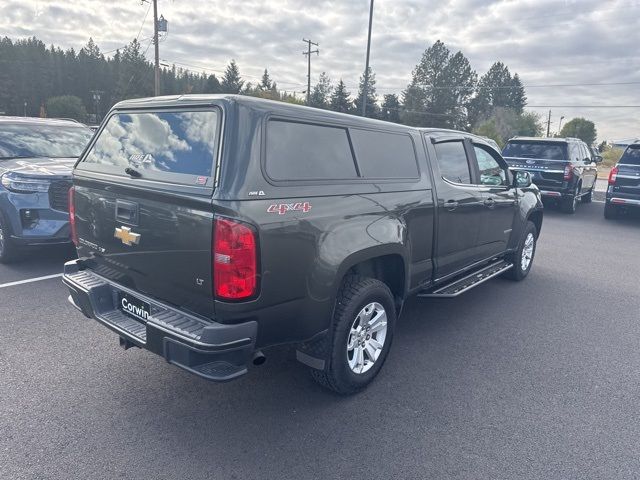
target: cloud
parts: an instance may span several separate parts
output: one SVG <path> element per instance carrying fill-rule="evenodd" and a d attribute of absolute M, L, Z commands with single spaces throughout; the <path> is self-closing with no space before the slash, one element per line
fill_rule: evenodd
<path fill-rule="evenodd" d="M 520 75 L 526 85 L 619 82 L 640 81 L 640 32 L 634 19 L 640 12 L 638 0 L 565 0 L 561 1 L 539 0 L 376 0 L 371 63 L 377 75 L 378 94 L 399 92 L 406 87 L 412 70 L 426 48 L 439 38 L 453 51 L 461 50 L 470 60 L 480 75 L 499 59 Z M 266 67 L 282 89 L 299 92 L 306 88 L 306 62 L 302 54 L 302 38 L 310 38 L 320 44 L 320 56 L 312 59 L 313 81 L 325 70 L 335 82 L 342 77 L 351 92 L 356 91 L 359 77 L 364 68 L 369 0 L 319 0 L 312 2 L 297 0 L 247 0 L 240 2 L 218 0 L 160 1 L 159 10 L 169 22 L 169 34 L 160 46 L 162 60 L 207 68 L 212 73 L 223 71 L 229 60 L 235 58 L 245 79 L 255 84 Z M 131 41 L 138 33 L 148 5 L 133 0 L 113 2 L 97 0 L 4 0 L 0 9 L 0 31 L 10 37 L 36 36 L 47 43 L 80 49 L 92 36 L 104 52 L 115 49 Z M 527 88 L 530 105 L 638 105 L 640 85 L 583 87 Z M 585 116 L 596 121 L 601 139 L 613 139 L 640 135 L 640 109 L 552 108 L 552 118 L 556 126 L 560 116 Z M 150 12 L 140 36 L 144 48 L 150 41 L 152 22 Z M 547 107 L 534 109 L 546 113 Z"/>

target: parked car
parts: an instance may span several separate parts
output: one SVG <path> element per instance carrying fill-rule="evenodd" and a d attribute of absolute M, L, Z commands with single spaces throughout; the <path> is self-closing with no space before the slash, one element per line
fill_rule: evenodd
<path fill-rule="evenodd" d="M 377 375 L 389 352 L 396 322 L 406 298 L 415 294 L 431 297 L 454 297 L 500 273 L 521 281 L 531 269 L 543 218 L 541 198 L 526 171 L 513 175 L 501 156 L 480 137 L 456 131 L 423 130 L 359 117 L 247 97 L 210 95 L 131 100 L 119 103 L 111 111 L 74 170 L 70 215 L 79 258 L 66 264 L 63 277 L 73 306 L 118 334 L 122 346 L 146 348 L 171 363 L 210 381 L 227 381 L 247 373 L 248 364 L 264 362 L 263 348 L 283 344 L 297 344 L 297 359 L 310 367 L 317 382 L 344 395 L 362 389 Z"/>
<path fill-rule="evenodd" d="M 627 147 L 619 161 L 610 172 L 606 196 L 604 214 L 605 218 L 609 219 L 617 217 L 619 213 L 632 209 L 636 209 L 640 208 L 640 141 Z"/>
<path fill-rule="evenodd" d="M 562 211 L 571 214 L 575 213 L 578 201 L 585 203 L 591 202 L 597 179 L 597 163 L 601 162 L 603 157 L 595 157 L 588 146 L 582 140 L 575 138 L 556 138 L 514 137 L 508 141 L 502 152 L 511 169 L 519 171 L 527 171 L 531 173 L 534 183 L 540 188 L 543 198 L 552 199 L 559 201 Z"/>
<path fill-rule="evenodd" d="M 17 117 L 0 117 L 0 264 L 18 259 L 27 246 L 70 243 L 67 194 L 71 184 L 71 173 L 73 165 L 92 136 L 91 130 L 75 121 L 57 120 Z"/>

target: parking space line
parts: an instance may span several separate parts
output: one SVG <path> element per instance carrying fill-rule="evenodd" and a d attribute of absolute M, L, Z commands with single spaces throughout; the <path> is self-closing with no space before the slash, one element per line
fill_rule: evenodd
<path fill-rule="evenodd" d="M 3 284 L 0 284 L 0 288 L 2 288 L 14 286 L 36 282 L 56 278 L 60 277 L 64 274 L 60 273 L 56 274 L 38 277 L 33 278 L 24 280 L 16 281 Z"/>

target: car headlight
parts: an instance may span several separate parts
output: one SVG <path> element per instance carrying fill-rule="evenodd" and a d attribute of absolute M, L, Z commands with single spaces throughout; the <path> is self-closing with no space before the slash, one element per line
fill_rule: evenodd
<path fill-rule="evenodd" d="M 6 188 L 7 190 L 18 193 L 44 193 L 48 192 L 50 184 L 49 180 L 26 176 L 15 172 L 9 172 L 2 175 L 1 180 L 2 186 Z"/>

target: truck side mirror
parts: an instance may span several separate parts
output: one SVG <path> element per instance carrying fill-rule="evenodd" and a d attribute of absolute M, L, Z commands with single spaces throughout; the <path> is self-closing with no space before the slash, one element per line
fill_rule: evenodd
<path fill-rule="evenodd" d="M 516 188 L 528 188 L 533 184 L 531 174 L 527 171 L 516 171 L 514 175 L 514 179 L 513 186 Z"/>
<path fill-rule="evenodd" d="M 596 155 L 598 156 L 595 156 L 594 160 L 596 164 L 602 163 L 603 159 L 604 158 L 600 155 Z"/>

